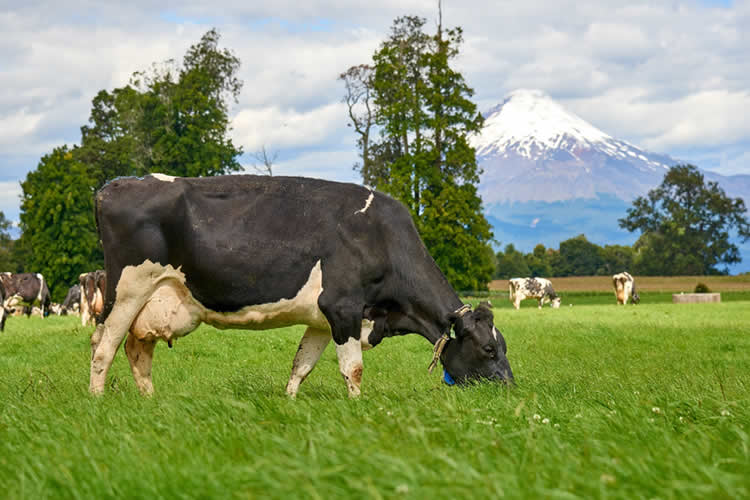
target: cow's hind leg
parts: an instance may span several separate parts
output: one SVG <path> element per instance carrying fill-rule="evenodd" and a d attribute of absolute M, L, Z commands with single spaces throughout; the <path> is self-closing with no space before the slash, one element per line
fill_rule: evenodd
<path fill-rule="evenodd" d="M 309 327 L 305 332 L 300 342 L 297 352 L 295 356 L 289 381 L 286 387 L 286 391 L 291 397 L 295 397 L 300 385 L 313 369 L 332 337 L 330 332 Z"/>
<path fill-rule="evenodd" d="M 128 337 L 125 344 L 125 349 L 136 384 L 142 394 L 147 395 L 153 394 L 153 385 L 151 375 L 153 357 L 156 341 L 138 339 L 132 332 Z"/>
<path fill-rule="evenodd" d="M 92 356 L 90 375 L 90 392 L 96 394 L 103 392 L 107 373 L 112 363 L 117 350 L 130 329 L 131 325 L 150 296 L 154 289 L 153 283 L 143 284 L 139 281 L 147 281 L 150 275 L 138 276 L 136 268 L 126 268 L 117 287 L 117 298 L 112 309 L 103 324 L 98 325 L 91 338 Z"/>

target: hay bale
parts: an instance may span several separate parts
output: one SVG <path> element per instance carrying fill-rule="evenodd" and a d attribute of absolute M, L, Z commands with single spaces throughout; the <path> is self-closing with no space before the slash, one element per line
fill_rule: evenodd
<path fill-rule="evenodd" d="M 679 294 L 673 294 L 673 303 L 714 303 L 721 302 L 721 293 L 681 293 Z"/>

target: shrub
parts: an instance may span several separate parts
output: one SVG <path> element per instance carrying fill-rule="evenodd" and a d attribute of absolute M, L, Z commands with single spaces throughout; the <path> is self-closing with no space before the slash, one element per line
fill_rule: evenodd
<path fill-rule="evenodd" d="M 695 287 L 694 292 L 695 293 L 710 293 L 711 291 L 707 285 L 699 282 Z"/>

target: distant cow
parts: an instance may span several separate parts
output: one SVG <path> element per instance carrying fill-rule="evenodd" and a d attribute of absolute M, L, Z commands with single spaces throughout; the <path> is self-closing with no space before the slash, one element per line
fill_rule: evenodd
<path fill-rule="evenodd" d="M 60 314 L 63 315 L 72 314 L 77 315 L 80 313 L 81 295 L 81 288 L 80 284 L 75 284 L 69 288 L 68 292 L 62 304 Z"/>
<path fill-rule="evenodd" d="M 552 287 L 549 280 L 542 278 L 515 278 L 509 280 L 509 298 L 516 310 L 520 308 L 520 302 L 528 298 L 534 298 L 538 299 L 538 306 L 541 310 L 543 304 L 549 302 L 552 308 L 559 308 L 561 300 Z"/>
<path fill-rule="evenodd" d="M 612 276 L 614 289 L 617 302 L 618 305 L 622 305 L 627 304 L 628 299 L 632 297 L 632 303 L 635 304 L 639 303 L 640 299 L 636 291 L 633 277 L 628 272 L 623 272 Z"/>
<path fill-rule="evenodd" d="M 152 393 L 151 369 L 155 343 L 161 339 L 170 345 L 205 322 L 216 327 L 262 330 L 298 324 L 308 325 L 296 352 L 286 393 L 294 396 L 330 341 L 334 340 L 339 366 L 351 397 L 359 395 L 363 371 L 362 350 L 378 345 L 386 337 L 415 332 L 435 345 L 432 365 L 440 359 L 446 372 L 457 382 L 483 379 L 512 381 L 504 337 L 494 326 L 491 307 L 481 304 L 474 310 L 464 305 L 424 246 L 406 207 L 389 196 L 358 185 L 303 178 L 242 175 L 179 179 L 155 173 L 141 178 L 119 178 L 107 184 L 95 194 L 95 213 L 103 251 L 107 278 L 104 309 L 91 339 L 90 392 L 101 393 L 115 354 L 126 335 L 125 348 L 135 380 L 141 392 Z"/>
<path fill-rule="evenodd" d="M 102 270 L 97 270 L 87 273 L 83 273 L 79 276 L 80 294 L 80 303 L 81 323 L 84 327 L 91 322 L 93 324 L 97 316 L 101 314 L 103 310 L 104 298 L 104 291 L 106 287 L 106 273 Z"/>
<path fill-rule="evenodd" d="M 6 272 L 0 274 L 0 281 L 2 281 L 5 291 L 4 307 L 9 308 L 23 309 L 24 313 L 29 317 L 33 306 L 38 306 L 42 317 L 49 316 L 49 307 L 51 300 L 47 284 L 42 274 L 36 273 L 23 273 L 15 274 Z"/>
<path fill-rule="evenodd" d="M 1 279 L 0 282 L 0 331 L 3 331 L 6 319 L 9 313 L 5 306 L 5 290 Z"/>

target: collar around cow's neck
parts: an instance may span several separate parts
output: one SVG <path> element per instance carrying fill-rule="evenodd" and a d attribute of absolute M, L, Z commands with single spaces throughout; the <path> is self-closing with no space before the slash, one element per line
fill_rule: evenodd
<path fill-rule="evenodd" d="M 443 333 L 443 334 L 434 345 L 433 356 L 432 360 L 428 367 L 428 373 L 431 373 L 440 358 L 441 354 L 450 338 L 450 330 L 452 325 L 449 325 L 447 331 Z M 454 314 L 460 318 L 461 317 L 471 310 L 471 306 L 467 304 L 463 304 L 461 307 L 454 311 Z"/>

